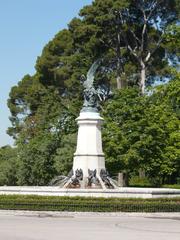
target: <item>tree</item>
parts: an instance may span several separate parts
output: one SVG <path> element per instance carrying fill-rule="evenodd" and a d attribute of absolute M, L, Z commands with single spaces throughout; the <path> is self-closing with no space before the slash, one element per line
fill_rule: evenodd
<path fill-rule="evenodd" d="M 162 0 L 155 0 L 146 1 L 142 0 L 140 1 L 132 1 L 129 7 L 125 12 L 125 14 L 121 14 L 123 23 L 124 21 L 127 27 L 129 27 L 128 32 L 126 29 L 123 35 L 128 49 L 137 61 L 137 62 L 140 67 L 141 76 L 140 79 L 140 86 L 142 94 L 146 93 L 145 92 L 146 72 L 149 67 L 149 63 L 153 56 L 155 61 L 165 61 L 165 49 L 161 46 L 164 39 L 164 34 L 168 26 L 172 24 L 177 22 L 178 16 L 176 6 L 176 1 Z"/>
<path fill-rule="evenodd" d="M 55 162 L 54 165 L 58 174 L 58 175 L 62 175 L 67 176 L 71 169 L 72 169 L 73 161 L 73 156 L 75 151 L 77 138 L 77 134 L 68 134 L 63 136 L 59 147 L 56 151 L 56 155 L 54 159 Z"/>
<path fill-rule="evenodd" d="M 18 84 L 18 86 L 13 86 L 9 95 L 8 104 L 9 110 L 10 108 L 11 115 L 10 119 L 12 123 L 12 127 L 9 128 L 7 132 L 11 136 L 15 139 L 19 138 L 19 134 L 23 128 L 24 122 L 30 117 L 33 122 L 33 118 L 39 106 L 41 101 L 41 95 L 42 97 L 45 93 L 45 89 L 43 85 L 39 83 L 38 79 L 34 76 L 27 75 L 23 77 L 23 78 Z"/>
<path fill-rule="evenodd" d="M 173 25 L 169 25 L 164 35 L 164 39 L 162 44 L 164 44 L 164 46 L 166 49 L 166 53 L 170 61 L 172 66 L 176 67 L 177 65 L 177 61 L 179 64 L 180 54 L 180 26 L 176 24 L 171 24 Z"/>
<path fill-rule="evenodd" d="M 71 21 L 69 25 L 69 28 L 72 33 L 74 40 L 76 48 L 88 58 L 92 59 L 91 62 L 98 58 L 103 57 L 104 59 L 104 63 L 109 72 L 113 72 L 116 68 L 116 80 L 117 88 L 122 88 L 126 85 L 125 80 L 125 71 L 124 66 L 127 61 L 123 56 L 124 52 L 124 44 L 122 40 L 121 31 L 121 25 L 119 19 L 119 17 L 116 13 L 117 9 L 121 9 L 128 6 L 129 1 L 118 1 L 108 0 L 104 1 L 100 0 L 97 0 L 92 3 L 92 5 L 86 6 L 80 11 L 80 16 L 82 20 L 76 18 Z"/>
<path fill-rule="evenodd" d="M 0 150 L 0 185 L 7 185 L 12 186 L 17 184 L 17 177 L 18 161 L 17 148 L 13 148 L 7 145 L 8 146 L 1 147 Z"/>
<path fill-rule="evenodd" d="M 140 63 L 135 56 L 135 54 L 144 61 L 149 58 L 145 67 L 146 82 L 152 79 L 156 80 L 159 76 L 164 75 L 169 79 L 176 75 L 168 65 L 171 58 L 171 65 L 176 66 L 178 49 L 172 42 L 173 37 L 178 44 L 178 25 L 172 25 L 164 35 L 165 28 L 176 21 L 177 14 L 175 1 L 157 1 L 160 7 L 158 9 L 155 0 L 141 1 L 142 5 L 140 7 L 139 2 L 131 0 L 126 1 L 112 0 L 95 0 L 92 5 L 84 7 L 80 12 L 80 17 L 72 20 L 67 29 L 60 31 L 44 48 L 36 63 L 36 72 L 33 76 L 27 75 L 16 86 L 11 89 L 8 105 L 11 112 L 12 127 L 8 128 L 8 133 L 16 139 L 17 151 L 19 152 L 18 161 L 20 168 L 18 175 L 19 184 L 46 184 L 54 175 L 68 172 L 72 159 L 72 154 L 74 150 L 74 136 L 77 130 L 74 119 L 78 116 L 83 100 L 82 75 L 86 75 L 90 65 L 98 58 L 103 58 L 103 63 L 96 76 L 95 88 L 100 85 L 107 89 L 110 84 L 113 90 L 115 83 L 119 89 L 129 85 L 137 85 L 140 67 Z M 140 141 L 145 130 L 150 135 L 155 130 L 149 131 L 147 126 L 154 123 L 153 115 L 146 113 L 146 107 L 152 109 L 155 103 L 159 106 L 154 108 L 154 114 L 158 114 L 158 110 L 167 120 L 170 113 L 177 111 L 177 91 L 173 90 L 176 100 L 167 94 L 171 100 L 166 102 L 162 97 L 163 107 L 154 91 L 151 97 L 145 96 L 140 96 L 138 90 L 129 88 L 125 91 L 115 94 L 114 98 L 105 109 L 107 120 L 105 131 L 105 150 L 109 160 L 108 165 L 112 172 L 120 168 L 130 170 L 143 166 L 145 158 L 140 153 L 140 148 L 147 139 Z M 171 145 L 165 155 L 165 148 L 159 160 L 168 158 L 170 151 L 175 157 L 176 146 Z M 170 137 L 170 132 L 167 125 L 166 132 L 169 139 L 167 145 L 177 137 L 175 133 Z M 163 129 L 163 124 L 153 128 L 158 132 L 157 138 Z M 145 147 L 150 167 L 151 158 L 146 147 L 150 145 L 150 139 Z M 157 168 L 150 168 L 146 170 L 151 176 Z M 158 139 L 153 138 L 155 145 L 151 144 L 151 148 L 158 146 Z M 162 111 L 166 104 L 171 107 L 166 108 L 168 113 L 164 115 Z M 108 129 L 112 129 L 113 136 L 110 142 Z M 112 116 L 108 118 L 108 107 Z M 141 88 L 144 93 L 144 81 Z M 170 106 L 170 102 L 174 102 L 174 107 Z M 120 139 L 122 144 L 116 144 Z M 158 150 L 156 155 L 160 156 Z M 121 123 L 124 128 L 121 130 Z M 113 107 L 111 103 L 118 107 Z M 116 117 L 114 121 L 113 113 Z M 154 23 L 158 20 L 158 24 Z"/>
<path fill-rule="evenodd" d="M 139 92 L 137 88 L 128 88 L 116 92 L 112 100 L 110 100 L 104 108 L 104 112 L 103 113 L 105 120 L 103 135 L 103 141 L 105 154 L 106 156 L 108 169 L 114 174 L 117 174 L 120 170 L 125 170 L 129 172 L 137 171 L 140 167 L 140 156 L 138 151 L 133 145 L 140 140 L 140 137 L 144 130 L 145 118 L 144 120 L 145 101 L 144 97 L 140 96 Z"/>
<path fill-rule="evenodd" d="M 54 40 L 49 43 L 44 49 L 42 56 L 38 58 L 37 64 L 36 66 L 38 72 L 33 76 L 26 75 L 18 84 L 18 86 L 13 87 L 10 93 L 10 97 L 8 103 L 12 115 L 11 120 L 13 126 L 8 130 L 9 134 L 15 138 L 19 154 L 18 184 L 37 185 L 43 185 L 48 183 L 56 174 L 60 174 L 59 169 L 57 171 L 54 165 L 54 160 L 57 150 L 61 144 L 61 139 L 66 134 L 72 134 L 78 129 L 74 120 L 79 112 L 82 97 L 79 93 L 79 85 L 77 76 L 81 74 L 76 71 L 69 70 L 69 65 L 77 64 L 76 61 L 77 57 L 72 58 L 69 53 L 74 50 L 68 45 L 71 45 L 71 38 L 68 31 L 64 30 L 57 35 Z"/>
<path fill-rule="evenodd" d="M 180 161 L 179 142 L 179 119 L 177 107 L 178 106 L 179 86 L 179 79 L 176 79 L 161 87 L 155 88 L 155 93 L 150 96 L 141 96 L 138 90 L 133 88 L 119 91 L 117 92 L 112 100 L 108 102 L 104 112 L 105 119 L 104 138 L 104 148 L 108 166 L 112 173 L 118 174 L 116 173 L 119 171 L 125 170 L 131 174 L 136 174 L 140 168 L 145 170 L 147 175 L 154 183 L 175 182 L 175 180 L 179 174 Z"/>
<path fill-rule="evenodd" d="M 70 24 L 70 30 L 72 32 L 76 47 L 82 52 L 85 52 L 93 58 L 101 56 L 112 60 L 108 62 L 108 66 L 114 73 L 114 66 L 116 69 L 117 89 L 124 86 L 124 80 L 128 78 L 131 71 L 131 78 L 136 79 L 135 75 L 139 68 L 140 72 L 139 83 L 142 94 L 145 92 L 145 83 L 149 80 L 155 79 L 164 74 L 162 68 L 167 70 L 168 60 L 166 55 L 165 36 L 165 32 L 168 26 L 178 21 L 178 9 L 176 1 L 163 0 L 133 1 L 135 0 L 128 1 L 96 0 L 89 6 L 83 8 L 80 12 L 81 20 L 75 18 Z"/>
<path fill-rule="evenodd" d="M 99 74 L 96 78 L 98 84 L 113 86 L 116 77 L 117 83 L 117 88 L 125 87 L 127 80 L 130 82 L 138 81 L 138 69 L 141 64 L 141 89 L 143 94 L 145 86 L 145 75 L 147 75 L 146 82 L 150 80 L 155 80 L 160 76 L 164 74 L 170 78 L 171 74 L 167 66 L 169 57 L 165 58 L 165 48 L 168 48 L 168 57 L 173 52 L 174 57 L 178 50 L 174 52 L 169 39 L 173 37 L 177 39 L 178 35 L 171 31 L 167 35 L 163 35 L 164 29 L 171 23 L 176 21 L 178 13 L 176 1 L 163 0 L 155 1 L 151 0 L 143 1 L 96 0 L 90 5 L 83 8 L 80 12 L 80 18 L 76 18 L 71 21 L 68 28 L 59 32 L 44 48 L 42 54 L 38 59 L 36 65 L 37 73 L 33 76 L 26 75 L 17 86 L 12 88 L 8 105 L 12 114 L 11 121 L 13 126 L 7 132 L 16 139 L 22 129 L 26 126 L 25 122 L 34 128 L 34 125 L 38 126 L 36 113 L 44 103 L 44 97 L 54 90 L 54 95 L 60 94 L 61 110 L 77 115 L 82 103 L 82 91 L 81 76 L 86 74 L 87 70 L 94 60 L 103 56 L 104 62 Z M 34 133 L 34 130 L 28 133 Z M 167 36 L 165 41 L 164 36 Z"/>
<path fill-rule="evenodd" d="M 19 153 L 19 157 L 18 180 L 18 184 L 21 185 L 47 185 L 54 176 L 55 176 L 56 172 L 54 165 L 54 158 L 56 150 L 58 146 L 59 142 L 57 138 L 54 134 L 41 133 L 41 135 L 35 137 L 27 144 L 23 144 L 18 146 Z"/>

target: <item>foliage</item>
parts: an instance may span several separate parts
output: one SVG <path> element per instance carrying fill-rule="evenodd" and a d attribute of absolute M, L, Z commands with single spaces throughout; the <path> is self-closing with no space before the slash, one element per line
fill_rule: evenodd
<path fill-rule="evenodd" d="M 105 122 L 103 136 L 104 148 L 106 155 L 108 169 L 113 172 L 116 173 L 121 170 L 126 169 L 133 171 L 135 166 L 138 166 L 139 162 L 139 153 L 135 150 L 137 149 L 132 147 L 135 142 L 139 140 L 140 134 L 143 130 L 144 119 L 142 119 L 144 112 L 144 105 L 145 103 L 144 98 L 139 95 L 138 89 L 131 88 L 119 91 L 115 93 L 113 99 L 107 103 L 104 109 L 103 116 L 104 114 Z M 143 122 L 140 124 L 138 123 Z"/>
<path fill-rule="evenodd" d="M 174 185 L 170 184 L 166 184 L 161 186 L 164 188 L 169 188 L 176 189 L 180 189 L 180 184 L 172 184 Z"/>
<path fill-rule="evenodd" d="M 178 106 L 179 96 L 178 92 L 180 88 L 179 78 L 170 82 L 170 83 L 155 89 L 155 93 L 150 96 L 140 96 L 138 90 L 133 88 L 119 91 L 115 94 L 113 99 L 107 103 L 103 114 L 105 118 L 104 137 L 104 149 L 106 154 L 107 164 L 112 173 L 116 173 L 119 171 L 126 170 L 132 174 L 136 174 L 140 168 L 145 170 L 147 175 L 154 181 L 154 184 L 160 184 L 165 181 L 173 181 L 173 176 L 179 176 L 180 162 L 180 157 L 179 134 L 179 121 L 178 110 L 173 106 Z"/>
<path fill-rule="evenodd" d="M 17 149 L 9 146 L 5 146 L 0 148 L 0 185 L 16 185 L 17 183 L 17 169 L 18 165 L 17 158 Z"/>
<path fill-rule="evenodd" d="M 67 176 L 70 171 L 72 168 L 73 160 L 73 156 L 75 151 L 76 143 L 76 134 L 67 134 L 69 135 L 64 135 L 62 139 L 59 147 L 57 150 L 56 155 L 54 160 L 55 162 L 55 166 L 56 170 L 59 174 Z"/>
<path fill-rule="evenodd" d="M 76 197 L 55 197 L 35 196 L 31 195 L 27 196 L 19 195 L 0 195 L 0 209 L 34 210 L 38 211 L 42 210 L 47 211 L 69 211 L 73 212 L 74 211 L 79 212 L 77 211 L 86 212 L 180 212 L 180 198 L 156 199 L 137 199 L 107 198 L 98 198 Z"/>
<path fill-rule="evenodd" d="M 152 82 L 158 77 L 164 76 L 167 72 L 168 60 L 166 50 L 168 42 L 163 40 L 168 36 L 164 35 L 169 25 L 173 24 L 176 26 L 178 19 L 178 4 L 174 1 L 165 0 L 159 1 L 154 1 L 150 0 L 146 1 L 141 1 L 128 0 L 130 1 L 108 0 L 104 1 L 100 0 L 96 0 L 92 4 L 83 8 L 80 12 L 81 19 L 74 18 L 70 25 L 70 30 L 75 40 L 75 45 L 81 53 L 85 54 L 93 59 L 95 59 L 103 56 L 105 60 L 107 69 L 112 72 L 111 78 L 117 79 L 117 88 L 124 88 L 129 80 L 138 81 L 142 92 L 144 95 L 145 82 Z M 174 38 L 178 39 L 177 34 Z M 172 32 L 169 31 L 169 37 Z"/>
<path fill-rule="evenodd" d="M 141 178 L 138 176 L 132 176 L 129 181 L 129 186 L 132 187 L 147 187 L 145 188 L 150 187 L 154 187 L 147 177 L 142 178 L 141 176 Z"/>
<path fill-rule="evenodd" d="M 164 36 L 164 47 L 166 47 L 167 52 L 168 56 L 171 61 L 171 63 L 176 65 L 177 60 L 177 58 L 179 63 L 180 53 L 180 26 L 175 24 L 171 24 L 173 25 L 169 25 Z"/>
<path fill-rule="evenodd" d="M 180 114 L 179 91 L 179 74 L 174 70 L 177 66 L 179 55 L 179 26 L 177 22 L 179 14 L 178 1 L 164 0 L 160 1 L 108 0 L 95 0 L 92 4 L 81 9 L 79 17 L 75 18 L 69 23 L 68 28 L 60 31 L 55 36 L 44 48 L 35 65 L 36 72 L 33 76 L 25 75 L 17 86 L 12 87 L 8 100 L 8 104 L 11 114 L 10 118 L 12 125 L 8 130 L 8 134 L 16 140 L 16 148 L 12 150 L 11 148 L 1 149 L 2 159 L 1 165 L 0 184 L 12 184 L 41 185 L 46 184 L 56 175 L 66 174 L 70 169 L 75 148 L 77 127 L 74 120 L 78 115 L 82 105 L 83 96 L 82 77 L 86 73 L 91 64 L 98 58 L 103 58 L 102 66 L 96 76 L 95 88 L 100 85 L 113 90 L 117 87 L 124 89 L 114 93 L 114 97 L 107 102 L 102 108 L 102 113 L 105 118 L 103 137 L 104 145 L 107 161 L 107 167 L 113 173 L 123 170 L 136 174 L 139 168 L 144 169 L 150 178 L 155 179 L 155 182 L 175 182 L 180 173 L 179 146 L 179 118 Z M 141 67 L 135 55 L 142 60 L 149 58 L 146 65 L 146 83 L 152 83 L 157 80 L 177 78 L 168 84 L 152 89 L 146 96 L 141 96 L 139 89 Z M 11 164 L 17 164 L 17 170 L 14 174 L 14 180 L 8 175 L 12 168 Z M 16 152 L 13 158 L 11 152 Z M 143 18 L 150 15 L 148 19 Z"/>
<path fill-rule="evenodd" d="M 20 165 L 18 171 L 18 183 L 21 185 L 46 185 L 49 183 L 50 179 L 52 179 L 56 172 L 53 164 L 54 162 L 54 154 L 57 147 L 58 142 L 56 138 L 52 137 L 54 136 L 50 134 L 44 134 L 41 136 L 40 134 L 39 136 L 35 138 L 27 144 L 23 144 L 22 146 L 19 146 L 19 151 Z"/>

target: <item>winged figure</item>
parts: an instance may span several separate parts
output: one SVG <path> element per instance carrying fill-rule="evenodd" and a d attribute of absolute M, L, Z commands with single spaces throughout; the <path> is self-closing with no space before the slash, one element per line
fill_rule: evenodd
<path fill-rule="evenodd" d="M 101 61 L 101 59 L 99 59 L 95 61 L 92 65 L 88 71 L 86 81 L 84 81 L 84 85 L 83 83 L 85 89 L 88 89 L 92 87 L 94 82 L 94 79 L 96 71 L 100 65 Z"/>
<path fill-rule="evenodd" d="M 94 87 L 94 80 L 95 74 L 97 70 L 100 65 L 101 61 L 101 59 L 99 59 L 95 61 L 90 68 L 87 74 L 87 77 L 83 84 L 84 88 L 84 102 L 82 111 L 97 111 L 98 105 L 98 95 L 97 91 Z"/>

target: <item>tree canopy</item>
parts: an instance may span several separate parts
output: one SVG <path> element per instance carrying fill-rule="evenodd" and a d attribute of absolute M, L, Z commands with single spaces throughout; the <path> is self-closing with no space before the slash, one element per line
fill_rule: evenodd
<path fill-rule="evenodd" d="M 106 154 L 108 168 L 113 173 L 123 170 L 136 174 L 139 168 L 144 169 L 150 178 L 170 179 L 170 175 L 174 179 L 178 176 L 180 163 L 179 156 L 178 133 L 179 129 L 179 76 L 177 72 L 179 60 L 179 1 L 173 0 L 142 0 L 138 1 L 132 0 L 96 0 L 90 5 L 82 8 L 79 13 L 79 17 L 72 19 L 67 28 L 60 31 L 53 38 L 43 49 L 35 64 L 36 72 L 33 76 L 25 75 L 16 86 L 12 87 L 9 95 L 8 104 L 11 114 L 10 118 L 12 125 L 8 130 L 8 134 L 16 140 L 16 146 L 14 150 L 9 147 L 3 148 L 1 158 L 3 169 L 7 169 L 4 162 L 16 162 L 18 169 L 10 183 L 7 177 L 3 176 L 0 184 L 36 184 L 47 184 L 53 176 L 60 174 L 67 174 L 71 166 L 76 140 L 77 127 L 75 121 L 82 106 L 83 94 L 83 79 L 92 63 L 98 58 L 102 58 L 102 65 L 97 73 L 95 87 L 101 86 L 112 90 L 113 96 L 101 105 L 101 112 L 105 119 L 103 134 L 104 150 Z M 159 87 L 153 87 L 157 81 L 170 81 Z M 16 155 L 12 161 L 11 151 Z"/>
<path fill-rule="evenodd" d="M 180 90 L 180 84 L 179 79 L 176 79 L 167 84 L 154 89 L 154 93 L 150 96 L 141 96 L 136 88 L 130 88 L 116 92 L 114 98 L 106 104 L 107 106 L 104 112 L 105 119 L 104 138 L 103 137 L 104 142 L 107 164 L 110 170 L 116 174 L 120 169 L 128 171 L 131 174 L 137 174 L 139 169 L 144 169 L 149 178 L 160 183 L 166 181 L 171 177 L 171 178 L 179 176 L 180 172 L 179 164 L 180 160 L 179 130 L 180 128 L 178 101 Z"/>

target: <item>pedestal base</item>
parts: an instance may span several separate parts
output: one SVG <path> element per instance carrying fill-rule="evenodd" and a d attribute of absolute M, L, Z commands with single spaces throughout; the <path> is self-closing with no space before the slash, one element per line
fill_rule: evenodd
<path fill-rule="evenodd" d="M 82 111 L 79 116 L 76 120 L 78 124 L 78 129 L 77 146 L 75 154 L 74 152 L 73 167 L 71 173 L 66 177 L 59 176 L 51 181 L 50 185 L 58 185 L 66 189 L 71 188 L 76 189 L 74 188 L 83 189 L 115 189 L 118 187 L 109 176 L 108 172 L 106 171 L 104 154 L 102 149 L 101 126 L 103 119 L 98 112 L 94 111 L 95 112 Z"/>
<path fill-rule="evenodd" d="M 109 177 L 105 169 L 105 161 L 104 154 L 102 150 L 101 126 L 103 121 L 98 112 L 85 112 L 81 112 L 79 117 L 76 120 L 79 126 L 78 131 L 77 146 L 76 151 L 74 155 L 73 166 L 73 175 L 67 182 L 64 186 L 66 188 L 99 188 L 103 189 L 110 188 L 115 188 L 115 186 Z"/>
<path fill-rule="evenodd" d="M 73 170 L 75 173 L 76 169 L 82 169 L 83 171 L 83 177 L 86 178 L 89 176 L 88 170 L 96 170 L 98 175 L 100 175 L 100 173 L 101 169 L 105 169 L 105 160 L 104 155 L 93 155 L 81 154 L 83 155 L 78 154 L 76 155 L 75 153 L 74 157 Z"/>

